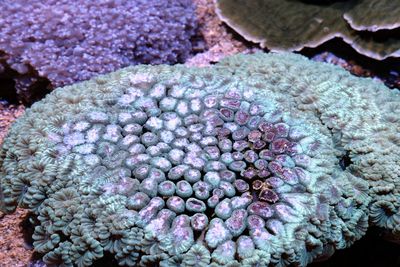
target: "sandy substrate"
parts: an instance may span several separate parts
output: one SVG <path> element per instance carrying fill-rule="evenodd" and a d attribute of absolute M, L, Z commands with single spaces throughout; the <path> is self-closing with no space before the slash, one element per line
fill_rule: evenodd
<path fill-rule="evenodd" d="M 197 6 L 197 13 L 201 27 L 201 32 L 205 40 L 207 49 L 205 52 L 197 54 L 185 64 L 193 66 L 205 66 L 217 62 L 224 57 L 230 55 L 238 53 L 252 53 L 259 50 L 256 45 L 250 44 L 230 30 L 220 21 L 215 14 L 213 0 L 193 0 Z M 33 252 L 23 238 L 21 223 L 28 213 L 20 208 L 15 213 L 10 215 L 5 215 L 0 212 L 0 267 L 17 267 L 28 266 Z M 15 118 L 23 114 L 24 108 L 21 106 L 8 106 L 0 101 L 0 144 L 5 136 L 9 126 Z M 357 65 L 349 63 L 328 53 L 323 53 L 314 59 L 321 61 L 328 62 L 342 66 L 354 74 L 361 76 L 371 76 L 371 73 Z M 400 88 L 400 78 L 397 82 Z"/>
<path fill-rule="evenodd" d="M 6 215 L 0 212 L 0 267 L 18 267 L 27 266 L 33 251 L 29 248 L 29 245 L 24 242 L 21 223 L 27 214 L 27 211 L 22 209 L 17 209 L 16 212 L 10 215 Z M 7 105 L 5 102 L 0 102 L 0 146 L 4 138 L 11 123 L 18 117 L 24 113 L 24 106 Z"/>
<path fill-rule="evenodd" d="M 21 116 L 24 112 L 24 106 L 20 105 L 19 106 L 13 105 L 9 105 L 5 102 L 0 101 L 0 145 L 6 135 L 8 129 L 11 124 L 17 117 Z"/>
<path fill-rule="evenodd" d="M 0 212 L 0 234 L 1 232 L 0 241 L 0 267 L 18 267 L 27 266 L 30 260 L 33 251 L 30 249 L 29 245 L 24 242 L 21 223 L 26 216 L 28 211 L 21 209 L 17 209 L 17 211 L 10 215 L 5 215 Z"/>

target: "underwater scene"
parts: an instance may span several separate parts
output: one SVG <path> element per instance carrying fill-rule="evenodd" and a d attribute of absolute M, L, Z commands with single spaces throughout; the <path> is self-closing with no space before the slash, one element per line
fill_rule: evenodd
<path fill-rule="evenodd" d="M 0 267 L 115 267 L 119 266 L 204 267 L 400 267 L 400 0 L 30 0 L 0 0 Z"/>

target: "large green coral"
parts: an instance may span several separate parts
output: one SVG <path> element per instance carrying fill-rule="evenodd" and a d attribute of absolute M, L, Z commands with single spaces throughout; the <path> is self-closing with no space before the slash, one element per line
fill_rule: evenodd
<path fill-rule="evenodd" d="M 315 1 L 283 0 L 255 0 L 251 1 L 241 0 L 216 0 L 217 12 L 221 19 L 247 39 L 273 51 L 298 51 L 305 47 L 315 47 L 336 37 L 340 38 L 350 45 L 359 53 L 372 58 L 381 60 L 390 57 L 400 57 L 400 38 L 398 33 L 400 26 L 400 1 L 365 0 L 359 1 L 350 0 L 346 1 L 323 1 L 319 3 Z"/>
<path fill-rule="evenodd" d="M 338 67 L 312 62 L 301 56 L 290 54 L 258 54 L 233 56 L 212 67 L 190 68 L 183 66 L 141 66 L 128 68 L 84 82 L 55 90 L 43 100 L 33 105 L 12 127 L 0 151 L 0 182 L 1 210 L 11 212 L 18 206 L 31 210 L 35 216 L 34 246 L 46 263 L 67 266 L 89 266 L 106 254 L 112 254 L 120 265 L 131 266 L 287 266 L 292 264 L 302 266 L 330 255 L 335 251 L 349 246 L 364 235 L 369 225 L 378 226 L 394 238 L 399 236 L 400 145 L 399 126 L 400 94 L 372 80 L 356 78 Z"/>

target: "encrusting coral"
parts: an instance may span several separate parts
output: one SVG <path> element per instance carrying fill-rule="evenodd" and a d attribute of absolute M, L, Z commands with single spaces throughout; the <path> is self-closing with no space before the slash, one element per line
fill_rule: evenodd
<path fill-rule="evenodd" d="M 248 40 L 261 44 L 262 48 L 267 48 L 273 51 L 298 51 L 305 47 L 315 47 L 336 37 L 340 38 L 350 45 L 359 53 L 368 57 L 380 60 L 390 57 L 400 57 L 400 40 L 399 36 L 400 24 L 400 2 L 389 0 L 333 1 L 267 0 L 256 0 L 252 1 L 240 0 L 215 0 L 217 13 L 223 21 Z"/>
<path fill-rule="evenodd" d="M 70 266 L 89 266 L 106 254 L 112 254 L 121 266 L 275 266 L 304 265 L 329 256 L 335 251 L 349 246 L 364 235 L 369 225 L 376 225 L 396 239 L 399 233 L 400 147 L 399 124 L 400 94 L 370 79 L 356 78 L 336 66 L 312 62 L 297 54 L 260 54 L 231 56 L 212 67 L 192 68 L 181 66 L 144 66 L 130 67 L 80 83 L 55 90 L 43 100 L 34 104 L 12 127 L 0 151 L 0 187 L 1 209 L 10 214 L 17 206 L 28 208 L 35 216 L 34 246 L 47 264 Z"/>
<path fill-rule="evenodd" d="M 74 82 L 88 79 L 100 73 L 107 73 L 129 65 L 135 65 L 140 63 L 153 64 L 185 62 L 196 45 L 197 24 L 194 6 L 191 0 L 129 0 L 101 0 L 97 1 L 85 0 L 74 1 L 60 0 L 23 1 L 19 0 L 5 0 L 0 2 L 0 75 L 2 67 L 7 70 L 15 81 L 15 87 L 22 101 L 30 103 L 32 91 L 44 80 L 50 81 L 51 87 L 63 86 Z"/>

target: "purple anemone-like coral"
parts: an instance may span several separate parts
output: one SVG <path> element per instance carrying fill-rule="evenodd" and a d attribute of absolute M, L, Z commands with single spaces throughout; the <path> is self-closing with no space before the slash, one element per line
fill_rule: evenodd
<path fill-rule="evenodd" d="M 9 76 L 15 80 L 15 87 L 22 101 L 28 102 L 32 100 L 32 92 L 39 84 L 43 85 L 43 79 L 49 80 L 51 88 L 67 85 L 77 81 L 86 80 L 98 74 L 110 72 L 129 65 L 134 65 L 142 63 L 150 64 L 173 63 L 182 62 L 188 57 L 193 49 L 197 26 L 193 3 L 189 0 L 159 0 L 108 0 L 92 1 L 88 0 L 72 1 L 47 0 L 35 1 L 10 1 L 6 0 L 0 2 L 0 75 L 2 64 L 4 69 L 8 69 Z M 5 53 L 2 57 L 1 52 Z"/>
<path fill-rule="evenodd" d="M 112 255 L 121 266 L 273 266 L 306 265 L 312 261 L 330 256 L 336 249 L 346 248 L 364 235 L 370 222 L 396 237 L 396 211 L 400 203 L 387 201 L 396 197 L 396 190 L 387 188 L 391 181 L 398 179 L 394 163 L 399 152 L 399 144 L 393 147 L 394 136 L 390 125 L 397 125 L 399 121 L 385 113 L 386 108 L 378 109 L 380 101 L 386 101 L 394 111 L 399 94 L 369 80 L 356 78 L 333 66 L 312 62 L 298 55 L 255 54 L 251 56 L 235 56 L 208 68 L 190 68 L 183 66 L 141 66 L 128 68 L 54 91 L 27 111 L 12 128 L 0 152 L 0 194 L 2 211 L 11 212 L 18 206 L 29 209 L 35 216 L 34 247 L 47 264 L 89 266 L 105 255 Z M 381 141 L 375 148 L 369 144 L 377 137 Z M 380 96 L 374 95 L 379 90 L 383 91 Z M 349 97 L 338 99 L 344 93 Z M 383 212 L 392 209 L 392 215 Z"/>

